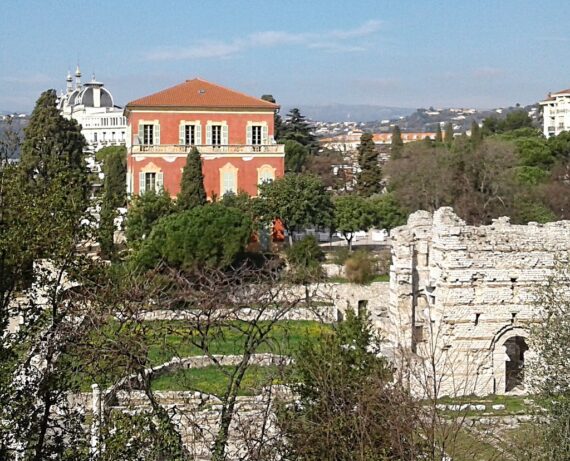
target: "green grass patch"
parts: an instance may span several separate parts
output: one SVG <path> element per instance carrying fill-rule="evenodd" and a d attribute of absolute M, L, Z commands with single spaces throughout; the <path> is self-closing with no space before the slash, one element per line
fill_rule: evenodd
<path fill-rule="evenodd" d="M 461 428 L 455 435 L 454 440 L 450 440 L 447 445 L 446 454 L 451 457 L 454 461 L 497 461 L 505 459 L 501 452 L 488 443 L 477 436 Z"/>
<path fill-rule="evenodd" d="M 234 367 L 223 367 L 209 366 L 204 368 L 186 369 L 180 369 L 168 374 L 159 377 L 153 380 L 150 387 L 155 391 L 198 391 L 219 396 L 223 396 L 226 391 L 229 382 L 229 378 L 228 374 L 234 372 Z M 254 395 L 259 393 L 262 387 L 272 384 L 279 384 L 283 383 L 284 370 L 276 366 L 262 366 L 252 365 L 247 370 L 241 383 L 238 395 Z"/>
<path fill-rule="evenodd" d="M 111 385 L 122 377 L 133 373 L 133 363 L 140 364 L 146 367 L 153 367 L 169 361 L 176 357 L 180 358 L 205 354 L 196 343 L 200 339 L 197 331 L 191 328 L 191 323 L 183 321 L 149 321 L 138 323 L 120 323 L 113 319 L 104 329 L 94 332 L 82 348 L 70 351 L 67 358 L 70 362 L 73 372 L 72 379 L 85 392 L 90 391 L 90 386 L 94 381 L 104 388 Z M 329 330 L 332 326 L 313 321 L 280 321 L 275 324 L 263 343 L 257 349 L 254 353 L 272 353 L 280 355 L 291 355 L 303 341 L 318 337 L 323 332 Z M 222 355 L 238 355 L 244 353 L 246 338 L 242 330 L 248 326 L 243 322 L 235 322 L 223 327 L 213 328 L 207 333 L 207 341 L 210 353 Z"/>

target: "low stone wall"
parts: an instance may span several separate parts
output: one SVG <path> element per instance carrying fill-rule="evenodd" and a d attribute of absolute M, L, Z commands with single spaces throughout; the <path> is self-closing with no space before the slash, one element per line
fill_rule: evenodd
<path fill-rule="evenodd" d="M 288 297 L 295 296 L 303 300 L 308 292 L 312 304 L 311 308 L 298 307 L 284 314 L 280 319 L 285 320 L 304 320 L 319 321 L 330 323 L 337 321 L 349 307 L 357 311 L 359 307 L 366 307 L 370 313 L 376 328 L 386 329 L 386 323 L 388 319 L 390 288 L 389 282 L 374 282 L 367 285 L 362 285 L 350 283 L 326 283 L 310 284 L 307 289 L 303 286 L 294 286 L 287 293 Z M 190 320 L 195 317 L 195 313 L 191 311 L 178 311 L 154 310 L 141 313 L 142 319 L 150 321 L 155 320 Z M 257 318 L 258 313 L 255 309 L 243 308 L 235 316 L 242 320 Z M 260 318 L 265 319 L 273 318 L 273 312 L 268 309 Z"/>

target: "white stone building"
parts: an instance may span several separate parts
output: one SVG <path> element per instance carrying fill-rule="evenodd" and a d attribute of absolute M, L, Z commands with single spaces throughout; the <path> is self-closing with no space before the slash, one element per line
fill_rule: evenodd
<path fill-rule="evenodd" d="M 106 146 L 113 146 L 126 145 L 127 122 L 121 107 L 115 105 L 113 97 L 109 90 L 105 88 L 103 83 L 96 81 L 94 75 L 91 81 L 84 84 L 81 83 L 81 71 L 77 66 L 75 84 L 73 84 L 71 73 L 68 72 L 66 92 L 61 94 L 57 105 L 64 117 L 75 119 L 81 125 L 83 134 L 88 143 L 88 150 L 93 153 Z"/>
<path fill-rule="evenodd" d="M 563 131 L 570 131 L 570 88 L 553 93 L 549 93 L 547 98 L 539 103 L 542 107 L 543 113 L 543 132 L 545 137 L 555 136 L 559 134 Z"/>

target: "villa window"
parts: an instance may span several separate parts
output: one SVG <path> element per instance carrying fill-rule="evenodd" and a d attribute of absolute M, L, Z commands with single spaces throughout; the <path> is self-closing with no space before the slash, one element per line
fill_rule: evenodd
<path fill-rule="evenodd" d="M 269 165 L 263 165 L 262 167 L 258 168 L 258 184 L 260 184 L 273 181 L 275 178 L 275 168 Z"/>
<path fill-rule="evenodd" d="M 228 193 L 232 193 L 236 194 L 238 190 L 237 177 L 238 169 L 229 163 L 220 169 L 220 195 L 222 196 Z"/>
<path fill-rule="evenodd" d="M 254 146 L 260 146 L 268 144 L 268 129 L 267 124 L 263 123 L 254 124 L 252 123 L 248 123 L 246 137 L 246 144 Z M 253 151 L 259 151 L 260 147 L 254 147 Z"/>
<path fill-rule="evenodd" d="M 94 132 L 93 135 L 93 142 L 97 143 L 97 132 Z"/>
<path fill-rule="evenodd" d="M 201 133 L 201 126 L 199 121 L 193 121 L 191 124 L 185 121 L 181 121 L 179 127 L 179 144 L 189 146 L 202 144 Z"/>
<path fill-rule="evenodd" d="M 150 145 L 154 144 L 154 125 L 143 125 L 143 136 L 142 143 L 145 145 Z"/>
<path fill-rule="evenodd" d="M 206 126 L 206 144 L 214 146 L 225 146 L 229 144 L 228 139 L 228 127 L 227 123 L 223 122 L 208 122 Z"/>
<path fill-rule="evenodd" d="M 156 190 L 156 173 L 145 173 L 145 190 Z"/>
<path fill-rule="evenodd" d="M 155 123 L 148 123 L 140 122 L 139 125 L 139 130 L 138 134 L 139 142 L 144 145 L 160 145 L 160 126 L 157 122 Z"/>
<path fill-rule="evenodd" d="M 262 126 L 258 125 L 254 125 L 253 127 L 252 125 L 252 140 L 251 144 L 254 145 L 261 145 L 262 143 Z"/>
<path fill-rule="evenodd" d="M 141 172 L 139 176 L 139 193 L 141 194 L 150 191 L 159 192 L 163 189 L 164 181 L 163 173 L 158 171 L 147 171 L 145 172 Z"/>
<path fill-rule="evenodd" d="M 194 125 L 185 125 L 184 142 L 185 145 L 194 145 L 196 144 L 196 140 L 195 136 L 196 128 Z"/>
<path fill-rule="evenodd" d="M 211 128 L 211 144 L 217 146 L 222 145 L 222 126 L 220 125 L 212 125 Z"/>

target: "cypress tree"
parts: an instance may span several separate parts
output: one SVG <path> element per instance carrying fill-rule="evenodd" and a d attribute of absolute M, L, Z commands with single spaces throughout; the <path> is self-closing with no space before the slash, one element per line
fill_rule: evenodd
<path fill-rule="evenodd" d="M 451 122 L 448 122 L 445 126 L 445 133 L 444 140 L 445 138 L 445 142 L 449 147 L 452 143 L 454 138 L 454 134 L 453 127 Z"/>
<path fill-rule="evenodd" d="M 395 125 L 392 131 L 391 146 L 391 158 L 396 159 L 401 158 L 403 150 L 403 146 L 404 146 L 402 138 L 400 129 L 398 125 Z"/>
<path fill-rule="evenodd" d="M 473 146 L 476 147 L 481 143 L 482 139 L 482 134 L 481 129 L 476 121 L 473 121 L 471 127 L 471 138 Z"/>
<path fill-rule="evenodd" d="M 83 153 L 86 142 L 76 121 L 67 119 L 62 116 L 56 106 L 56 95 L 55 90 L 47 90 L 40 96 L 32 113 L 29 124 L 25 131 L 25 138 L 22 145 L 20 166 L 28 181 L 32 183 L 37 193 L 42 193 L 49 181 L 63 173 L 68 176 L 67 190 L 75 196 L 77 194 L 85 200 L 88 192 L 88 172 L 85 165 Z"/>
<path fill-rule="evenodd" d="M 115 254 L 114 236 L 115 228 L 114 222 L 117 215 L 117 208 L 125 205 L 126 199 L 126 148 L 114 149 L 107 154 L 104 159 L 103 170 L 105 174 L 103 199 L 101 205 L 101 211 L 99 229 L 99 241 L 102 253 L 104 257 L 112 259 Z"/>
<path fill-rule="evenodd" d="M 379 154 L 373 141 L 373 135 L 370 133 L 364 133 L 361 137 L 361 142 L 358 148 L 358 162 L 361 170 L 357 178 L 356 190 L 361 195 L 366 197 L 382 192 L 382 171 L 379 162 Z"/>
<path fill-rule="evenodd" d="M 442 143 L 443 141 L 443 136 L 440 124 L 438 123 L 436 131 L 435 140 L 436 143 Z"/>
<path fill-rule="evenodd" d="M 204 179 L 200 154 L 197 148 L 193 147 L 187 157 L 187 161 L 182 174 L 181 190 L 177 198 L 177 207 L 181 210 L 188 210 L 206 203 L 206 195 L 204 185 Z"/>

